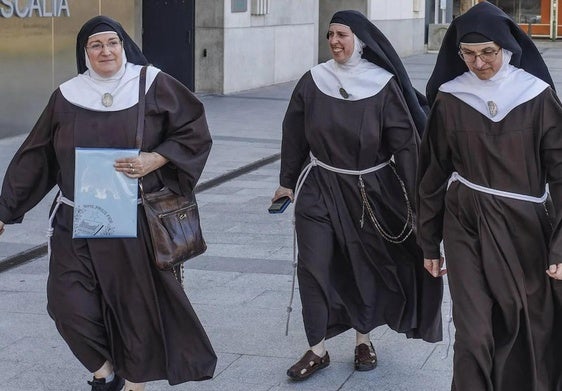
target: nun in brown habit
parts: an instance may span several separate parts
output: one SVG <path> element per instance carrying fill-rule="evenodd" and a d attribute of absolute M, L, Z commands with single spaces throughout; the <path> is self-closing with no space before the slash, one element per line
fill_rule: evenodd
<path fill-rule="evenodd" d="M 546 66 L 533 42 L 505 13 L 490 3 L 482 2 L 454 20 L 445 35 L 434 70 L 427 87 L 427 96 L 432 106 L 421 147 L 419 169 L 418 240 L 423 250 L 427 270 L 436 277 L 445 273 L 439 243 L 443 240 L 456 329 L 452 389 L 459 391 L 560 391 L 560 349 L 562 273 L 562 238 L 560 233 L 562 198 L 562 108 Z"/>
<path fill-rule="evenodd" d="M 48 310 L 62 336 L 76 357 L 95 376 L 90 383 L 93 391 L 133 390 L 144 390 L 144 382 L 165 379 L 172 385 L 192 380 L 212 378 L 216 363 L 215 353 L 180 283 L 171 272 L 155 270 L 151 262 L 151 246 L 145 217 L 141 205 L 138 210 L 138 233 L 137 238 L 73 239 L 73 207 L 62 203 L 54 215 L 49 274 L 47 286 Z M 63 196 L 72 201 L 74 193 L 75 147 L 134 148 L 138 105 L 139 72 L 147 60 L 118 22 L 100 15 L 85 23 L 77 37 L 77 61 L 79 74 L 56 89 L 36 124 L 8 167 L 0 196 L 0 234 L 6 225 L 21 222 L 25 213 L 36 205 L 54 186 L 58 186 Z M 165 185 L 179 193 L 191 192 L 200 176 L 211 148 L 211 140 L 202 104 L 185 86 L 155 67 L 147 68 L 145 130 L 140 156 L 134 158 L 116 160 L 114 168 L 131 178 L 143 178 L 145 191 L 153 191 Z"/>
<path fill-rule="evenodd" d="M 377 326 L 385 325 L 410 337 L 433 342 L 441 340 L 441 280 L 431 278 L 423 268 L 423 258 L 412 231 L 415 174 L 417 166 L 419 135 L 425 124 L 424 98 L 416 93 L 400 60 L 389 41 L 365 16 L 356 11 L 341 11 L 333 15 L 327 35 L 333 59 L 314 67 L 303 76 L 295 87 L 283 122 L 280 185 L 272 199 L 288 196 L 296 199 L 295 211 L 298 246 L 298 280 L 305 331 L 310 349 L 286 372 L 291 379 L 302 380 L 328 365 L 330 360 L 324 341 L 351 328 L 355 330 L 355 369 L 363 371 L 375 369 L 378 359 L 368 333 Z"/>

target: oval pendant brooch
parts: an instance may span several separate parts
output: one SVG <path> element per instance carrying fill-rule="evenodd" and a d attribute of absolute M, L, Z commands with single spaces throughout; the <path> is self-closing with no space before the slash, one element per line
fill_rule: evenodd
<path fill-rule="evenodd" d="M 350 96 L 349 95 L 346 90 L 342 87 L 340 87 L 339 90 L 340 95 L 344 98 L 346 99 Z"/>
<path fill-rule="evenodd" d="M 493 117 L 497 114 L 498 110 L 496 103 L 492 101 L 488 101 L 487 103 L 489 112 L 491 117 Z"/>
<path fill-rule="evenodd" d="M 103 106 L 108 107 L 109 107 L 112 105 L 113 101 L 113 96 L 109 93 L 104 93 L 101 101 Z"/>

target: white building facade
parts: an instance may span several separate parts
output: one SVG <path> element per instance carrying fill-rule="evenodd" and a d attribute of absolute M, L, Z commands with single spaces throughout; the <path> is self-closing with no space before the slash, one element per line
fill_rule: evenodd
<path fill-rule="evenodd" d="M 400 55 L 405 56 L 424 52 L 425 0 L 214 0 L 195 0 L 195 90 L 199 92 L 229 93 L 288 81 L 296 79 L 317 63 L 329 59 L 326 34 L 331 17 L 337 10 L 354 9 L 365 14 L 390 40 Z"/>

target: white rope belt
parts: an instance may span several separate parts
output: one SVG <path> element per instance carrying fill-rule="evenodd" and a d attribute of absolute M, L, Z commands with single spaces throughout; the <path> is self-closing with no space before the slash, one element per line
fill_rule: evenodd
<path fill-rule="evenodd" d="M 475 184 L 469 181 L 465 178 L 458 174 L 458 172 L 453 172 L 449 180 L 447 187 L 448 188 L 453 182 L 458 181 L 470 188 L 474 190 L 488 194 L 494 195 L 502 197 L 535 203 L 544 203 L 548 196 L 548 192 L 546 189 L 544 194 L 540 197 L 536 197 L 522 194 L 509 192 L 490 188 Z"/>
<path fill-rule="evenodd" d="M 60 190 L 56 199 L 56 203 L 54 207 L 52 212 L 49 217 L 49 224 L 47 232 L 47 236 L 48 242 L 47 240 L 48 250 L 48 260 L 50 260 L 51 252 L 51 238 L 53 235 L 54 227 L 53 229 L 53 224 L 55 216 L 61 204 L 65 204 L 69 206 L 74 207 L 74 202 L 68 198 L 64 197 Z"/>
<path fill-rule="evenodd" d="M 312 167 L 318 166 L 327 170 L 333 172 L 341 174 L 350 175 L 360 176 L 377 171 L 390 164 L 390 160 L 379 164 L 373 167 L 361 170 L 353 170 L 337 168 L 327 164 L 319 160 L 310 152 L 309 154 L 310 158 L 310 162 L 301 172 L 299 176 L 296 184 L 296 188 L 294 198 L 294 202 L 295 202 L 306 179 Z"/>
<path fill-rule="evenodd" d="M 390 160 L 377 165 L 363 170 L 351 170 L 334 167 L 319 160 L 310 152 L 309 154 L 310 158 L 310 162 L 301 172 L 296 183 L 293 203 L 296 204 L 297 199 L 303 185 L 309 173 L 313 167 L 318 166 L 332 172 L 348 175 L 353 175 L 361 177 L 363 175 L 377 171 L 390 164 Z M 296 279 L 297 263 L 297 251 L 296 234 L 294 212 L 293 208 L 293 265 L 292 286 L 289 304 L 287 308 L 287 317 L 285 335 L 288 335 L 288 331 L 290 319 L 290 314 L 292 311 L 292 304 L 294 297 Z"/>

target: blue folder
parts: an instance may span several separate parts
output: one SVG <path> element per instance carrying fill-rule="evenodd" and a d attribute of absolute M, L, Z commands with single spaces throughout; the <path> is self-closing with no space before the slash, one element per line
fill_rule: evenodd
<path fill-rule="evenodd" d="M 139 149 L 87 148 L 75 148 L 75 182 L 74 201 L 73 238 L 104 238 L 137 237 L 137 209 L 138 179 L 129 178 L 123 173 L 115 171 L 113 165 L 116 159 L 127 157 L 136 157 L 139 153 Z"/>

